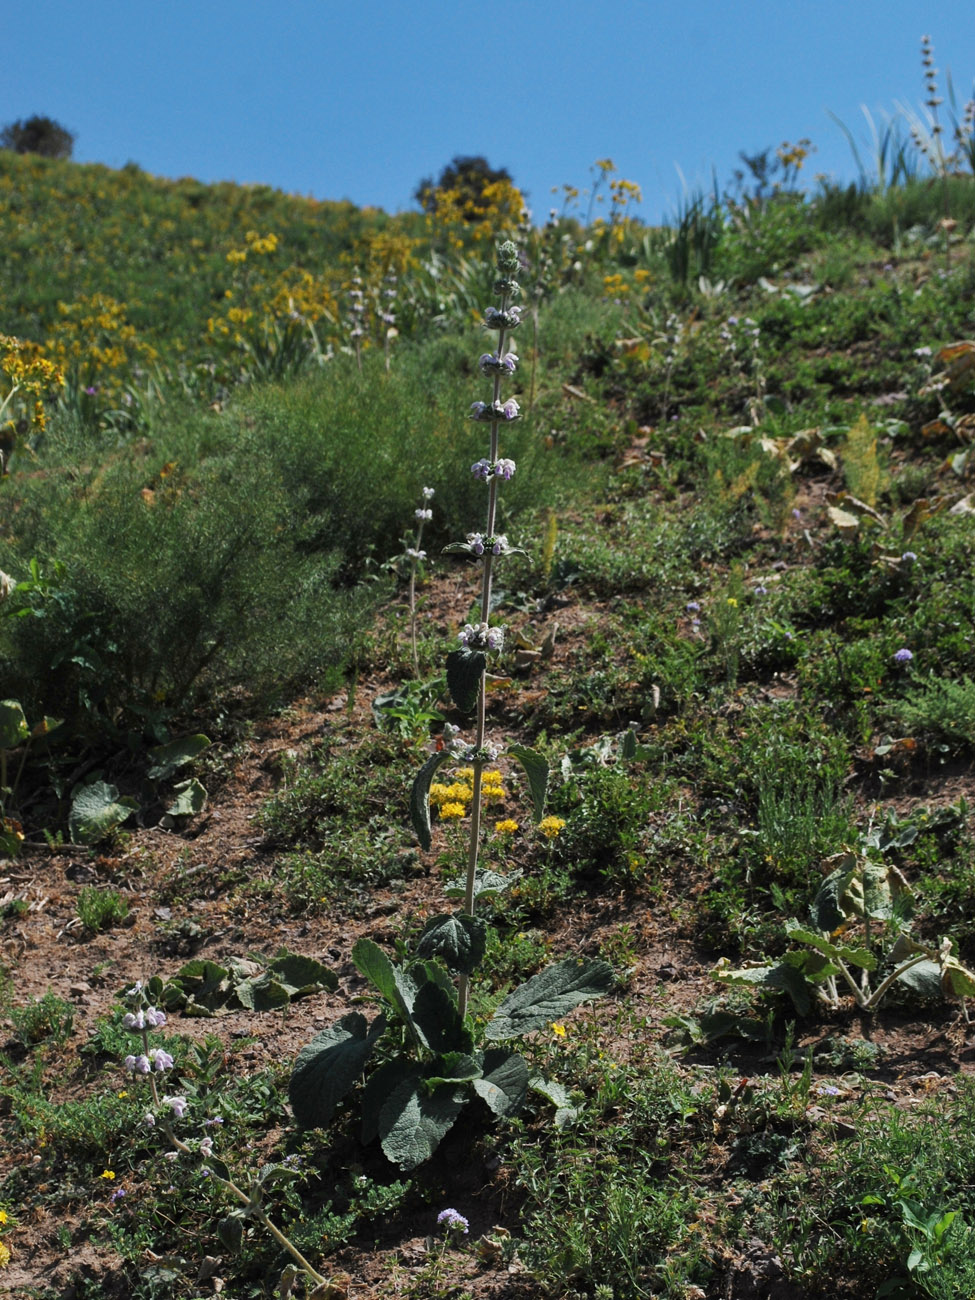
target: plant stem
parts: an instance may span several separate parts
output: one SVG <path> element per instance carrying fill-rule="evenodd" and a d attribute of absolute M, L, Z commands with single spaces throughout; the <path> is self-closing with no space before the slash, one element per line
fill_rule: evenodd
<path fill-rule="evenodd" d="M 475 906 L 474 891 L 481 831 L 483 758 L 475 758 L 473 764 L 472 800 L 464 910 L 472 916 Z M 486 667 L 481 673 L 477 696 L 476 715 L 475 751 L 479 753 L 484 749 L 486 728 Z M 489 546 L 484 552 L 481 597 L 481 621 L 486 624 L 490 618 L 493 565 L 493 554 Z M 489 482 L 488 501 L 485 538 L 493 538 L 496 520 L 498 487 L 496 475 L 492 475 Z M 458 978 L 458 1010 L 461 1017 L 466 1015 L 469 998 L 470 980 L 468 975 L 462 973 Z M 498 461 L 499 441 L 499 419 L 491 420 L 490 433 L 490 461 L 493 466 Z M 494 374 L 493 399 L 496 408 L 500 402 L 501 390 L 501 375 L 499 371 Z M 504 357 L 505 329 L 501 328 L 498 333 L 497 354 L 498 358 Z M 500 311 L 507 311 L 508 295 L 502 293 Z"/>

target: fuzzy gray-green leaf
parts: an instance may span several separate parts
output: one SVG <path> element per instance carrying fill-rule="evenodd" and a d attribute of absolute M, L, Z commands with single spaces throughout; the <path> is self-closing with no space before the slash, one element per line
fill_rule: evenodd
<path fill-rule="evenodd" d="M 476 968 L 484 954 L 486 943 L 486 922 L 473 916 L 460 913 L 436 916 L 428 921 L 419 939 L 416 951 L 420 958 L 440 957 L 451 971 L 467 974 L 471 974 Z"/>
<path fill-rule="evenodd" d="M 413 1069 L 400 1081 L 387 1098 L 379 1116 L 379 1132 L 382 1148 L 388 1159 L 405 1170 L 410 1170 L 430 1157 L 455 1121 L 465 1101 L 465 1090 L 450 1084 L 438 1085 L 428 1092 L 425 1088 L 426 1080 L 419 1070 Z"/>
<path fill-rule="evenodd" d="M 359 1077 L 375 1042 L 386 1025 L 381 1016 L 371 1026 L 359 1012 L 353 1012 L 344 1016 L 334 1025 L 322 1031 L 299 1053 L 289 1084 L 289 1097 L 296 1120 L 304 1128 L 322 1127 L 328 1123 L 338 1103 Z"/>
<path fill-rule="evenodd" d="M 511 745 L 507 752 L 521 763 L 526 775 L 533 803 L 533 820 L 537 823 L 543 818 L 547 791 L 549 768 L 544 758 L 533 749 L 522 745 Z"/>
<path fill-rule="evenodd" d="M 524 1035 L 558 1020 L 581 1003 L 603 995 L 613 987 L 614 977 L 612 967 L 604 961 L 569 958 L 545 969 L 518 988 L 503 1001 L 485 1028 L 485 1037 L 491 1041 L 502 1040 Z"/>
<path fill-rule="evenodd" d="M 475 708 L 487 659 L 484 652 L 462 648 L 449 652 L 446 659 L 446 678 L 449 692 L 457 708 L 463 713 L 471 713 Z"/>
<path fill-rule="evenodd" d="M 432 840 L 431 835 L 429 797 L 430 784 L 437 770 L 450 756 L 446 750 L 433 755 L 421 768 L 414 779 L 411 790 L 410 809 L 412 825 L 422 848 L 426 851 L 430 849 Z"/>
<path fill-rule="evenodd" d="M 484 1056 L 482 1076 L 474 1081 L 473 1086 L 478 1095 L 483 1099 L 495 1115 L 502 1117 L 516 1113 L 524 1103 L 529 1081 L 527 1065 L 520 1054 L 502 1049 L 489 1049 Z"/>

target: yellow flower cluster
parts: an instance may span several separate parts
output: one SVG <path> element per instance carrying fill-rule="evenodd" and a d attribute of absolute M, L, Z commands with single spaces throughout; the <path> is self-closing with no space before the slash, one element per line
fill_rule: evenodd
<path fill-rule="evenodd" d="M 565 820 L 559 817 L 550 815 L 542 819 L 538 828 L 545 837 L 550 840 L 557 838 L 566 825 Z"/>
<path fill-rule="evenodd" d="M 16 432 L 21 422 L 34 431 L 41 432 L 47 424 L 43 398 L 64 385 L 63 373 L 55 363 L 42 355 L 42 350 L 38 344 L 5 335 L 0 335 L 0 370 L 7 378 L 6 391 L 0 390 L 0 412 L 7 417 L 4 427 Z"/>
<path fill-rule="evenodd" d="M 432 807 L 436 808 L 442 820 L 456 819 L 465 816 L 473 796 L 473 768 L 468 767 L 458 770 L 452 783 L 433 782 L 430 787 L 429 800 Z M 506 796 L 500 771 L 485 771 L 482 775 L 481 790 L 483 799 L 492 802 L 501 802 Z M 517 829 L 517 825 L 512 823 L 512 828 Z"/>
<path fill-rule="evenodd" d="M 60 370 L 80 385 L 96 385 L 113 397 L 121 392 L 135 363 L 148 364 L 157 359 L 156 349 L 138 339 L 133 325 L 128 321 L 126 305 L 105 294 L 95 293 L 70 302 L 58 302 L 57 307 L 59 318 L 52 328 L 46 349 L 55 359 Z"/>
<path fill-rule="evenodd" d="M 6 1268 L 9 1264 L 11 1256 L 9 1248 L 0 1240 L 0 1269 Z"/>
<path fill-rule="evenodd" d="M 628 293 L 631 287 L 624 280 L 621 274 L 616 273 L 603 276 L 603 288 L 604 296 L 609 297 L 618 297 Z"/>
<path fill-rule="evenodd" d="M 522 194 L 510 181 L 500 180 L 485 185 L 477 201 L 456 189 L 435 189 L 432 196 L 434 206 L 426 221 L 435 240 L 439 234 L 449 245 L 459 249 L 465 246 L 465 235 L 476 241 L 493 241 L 519 223 L 525 204 Z"/>

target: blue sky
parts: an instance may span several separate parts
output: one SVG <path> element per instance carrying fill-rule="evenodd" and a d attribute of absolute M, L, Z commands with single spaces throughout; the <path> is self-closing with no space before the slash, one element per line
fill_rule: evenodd
<path fill-rule="evenodd" d="M 275 4 L 235 1 L 36 0 L 11 6 L 3 25 L 4 61 L 0 122 L 46 113 L 76 133 L 75 158 L 119 167 L 132 160 L 154 175 L 269 184 L 290 192 L 398 210 L 411 207 L 416 184 L 459 154 L 484 154 L 493 166 L 506 166 L 542 220 L 562 183 L 586 187 L 595 159 L 611 157 L 622 176 L 643 186 L 642 217 L 655 222 L 675 210 L 683 184 L 709 187 L 713 167 L 724 186 L 743 150 L 753 152 L 807 135 L 817 147 L 803 174 L 855 178 L 852 154 L 830 110 L 869 145 L 861 104 L 877 117 L 900 100 L 916 108 L 924 98 L 918 44 L 923 33 L 932 35 L 937 67 L 952 74 L 960 105 L 972 95 L 975 76 L 975 16 L 970 0 L 943 0 L 936 6 L 899 0 L 754 1 L 528 0 L 470 4 L 469 0 L 280 0 Z"/>

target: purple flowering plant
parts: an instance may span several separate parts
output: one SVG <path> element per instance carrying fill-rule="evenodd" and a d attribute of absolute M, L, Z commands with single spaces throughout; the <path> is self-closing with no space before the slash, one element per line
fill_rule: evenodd
<path fill-rule="evenodd" d="M 486 1024 L 468 1014 L 471 978 L 486 952 L 487 923 L 477 912 L 478 900 L 499 897 L 514 880 L 480 866 L 484 769 L 498 759 L 503 747 L 488 736 L 487 703 L 488 662 L 504 650 L 504 628 L 491 622 L 493 581 L 497 566 L 518 550 L 497 527 L 499 491 L 515 472 L 515 462 L 501 454 L 500 431 L 521 414 L 517 400 L 503 397 L 502 385 L 516 374 L 517 356 L 506 348 L 507 335 L 522 319 L 517 305 L 519 257 L 514 242 L 506 241 L 498 247 L 496 288 L 501 305 L 484 311 L 484 326 L 498 335 L 495 349 L 481 356 L 480 373 L 493 382 L 489 401 L 475 402 L 470 414 L 489 431 L 486 452 L 469 469 L 487 493 L 484 523 L 444 549 L 479 566 L 480 615 L 459 629 L 458 644 L 446 654 L 447 687 L 458 712 L 473 726 L 473 735 L 465 740 L 458 725 L 448 724 L 413 782 L 410 800 L 411 821 L 423 851 L 431 849 L 430 786 L 442 763 L 460 763 L 471 769 L 472 794 L 464 875 L 447 887 L 458 907 L 428 919 L 412 955 L 395 964 L 373 940 L 361 937 L 352 948 L 352 963 L 383 999 L 383 1012 L 369 1023 L 359 1010 L 350 1012 L 315 1037 L 298 1055 L 288 1089 L 295 1120 L 304 1127 L 326 1127 L 347 1092 L 359 1087 L 364 1142 L 378 1137 L 386 1157 L 407 1171 L 430 1157 L 468 1102 L 481 1102 L 498 1118 L 519 1111 L 530 1089 L 528 1062 L 506 1042 L 537 1030 L 612 987 L 613 971 L 607 962 L 569 958 L 538 973 L 503 1000 Z M 542 819 L 548 775 L 545 759 L 527 747 L 509 744 L 503 751 L 524 768 L 536 822 Z M 386 1042 L 381 1064 L 368 1073 L 368 1061 L 380 1039 Z M 463 1216 L 457 1215 L 448 1231 L 456 1232 Z M 531 1083 L 546 1096 L 545 1085 Z"/>
<path fill-rule="evenodd" d="M 164 1075 L 167 1086 L 176 1072 L 176 1062 L 172 1053 L 149 1040 L 150 1031 L 166 1026 L 167 1016 L 157 1005 L 164 991 L 161 979 L 154 977 L 144 984 L 140 979 L 123 993 L 129 1009 L 122 1018 L 122 1027 L 139 1036 L 138 1050 L 125 1056 L 122 1066 L 134 1082 L 143 1076 L 148 1087 L 148 1101 L 141 1121 L 144 1128 L 161 1133 L 171 1148 L 164 1154 L 169 1161 L 183 1159 L 199 1167 L 199 1172 L 239 1204 L 217 1221 L 217 1233 L 226 1250 L 239 1250 L 245 1224 L 250 1220 L 259 1223 L 290 1256 L 306 1278 L 310 1289 L 328 1287 L 328 1282 L 268 1216 L 263 1204 L 265 1189 L 298 1177 L 298 1170 L 287 1164 L 264 1166 L 243 1188 L 233 1179 L 225 1163 L 214 1154 L 215 1140 L 213 1133 L 178 1136 L 174 1124 L 186 1120 L 197 1107 L 185 1093 L 160 1091 Z M 220 1118 L 203 1119 L 199 1127 L 207 1128 L 223 1122 Z M 119 1189 L 112 1201 L 124 1196 L 124 1189 Z"/>

